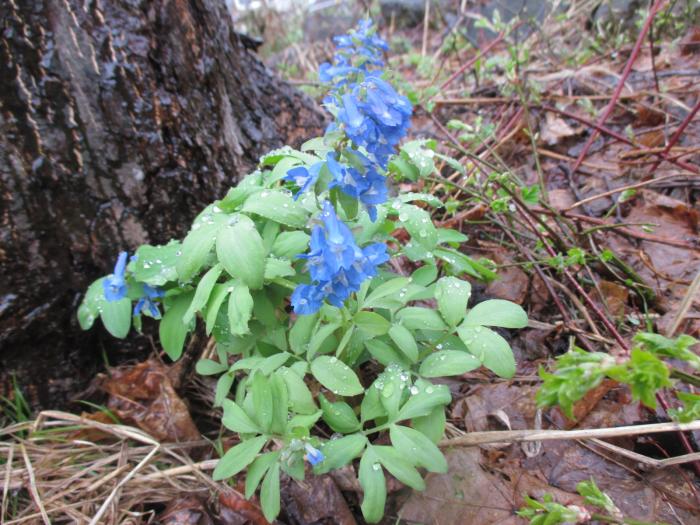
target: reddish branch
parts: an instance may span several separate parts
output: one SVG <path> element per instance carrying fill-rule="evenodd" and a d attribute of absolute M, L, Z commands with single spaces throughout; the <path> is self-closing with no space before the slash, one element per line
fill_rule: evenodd
<path fill-rule="evenodd" d="M 465 63 L 444 82 L 440 87 L 442 91 L 451 83 L 479 60 L 483 56 L 487 53 L 505 37 L 505 32 L 503 31 L 498 34 L 494 40 L 493 40 L 482 49 L 473 57 Z"/>
<path fill-rule="evenodd" d="M 622 142 L 631 146 L 638 147 L 638 145 L 626 136 L 574 113 L 559 109 L 553 106 L 544 105 L 540 107 L 546 111 L 554 112 L 592 127 L 598 131 L 614 138 Z M 682 161 L 675 157 L 670 157 L 668 152 L 648 150 L 648 153 L 661 157 L 661 158 L 693 173 L 700 175 L 700 168 L 692 164 Z M 638 153 L 644 153 L 643 149 Z"/>
<path fill-rule="evenodd" d="M 700 109 L 700 100 L 699 98 L 695 106 L 686 116 L 670 139 L 668 143 L 661 153 L 660 155 L 663 159 L 668 155 L 671 149 L 676 143 L 682 135 L 686 127 L 688 126 Z M 654 172 L 660 163 L 658 159 L 651 167 L 648 173 L 649 177 Z"/>
<path fill-rule="evenodd" d="M 649 13 L 642 28 L 625 67 L 623 71 L 619 82 L 609 102 L 598 121 L 598 125 L 603 126 L 611 114 L 621 94 L 627 79 L 638 56 L 647 34 L 649 32 L 655 16 L 661 9 L 666 4 L 667 0 L 656 0 L 650 9 Z M 597 128 L 589 137 L 570 171 L 572 175 L 577 171 L 598 135 Z"/>

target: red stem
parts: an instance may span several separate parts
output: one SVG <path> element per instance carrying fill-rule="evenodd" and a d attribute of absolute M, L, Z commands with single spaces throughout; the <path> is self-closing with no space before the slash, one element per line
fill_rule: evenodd
<path fill-rule="evenodd" d="M 500 32 L 497 37 L 488 44 L 473 57 L 464 64 L 445 81 L 439 88 L 443 90 L 466 70 L 479 60 L 482 56 L 492 49 L 496 45 L 505 38 L 505 32 Z"/>
<path fill-rule="evenodd" d="M 621 94 L 625 84 L 643 44 L 647 34 L 651 27 L 654 17 L 668 0 L 656 0 L 650 9 L 649 13 L 642 28 L 625 67 L 623 71 L 619 82 L 607 106 L 598 121 L 599 126 L 603 126 L 611 114 Z M 570 171 L 572 175 L 576 172 L 585 158 L 593 143 L 598 136 L 598 130 L 595 130 L 589 137 L 582 150 Z"/>
<path fill-rule="evenodd" d="M 550 106 L 544 105 L 540 107 L 546 111 L 550 111 L 575 120 L 592 127 L 598 131 L 614 138 L 624 143 L 635 147 L 639 147 L 632 140 L 621 134 L 602 125 L 598 124 L 576 114 Z M 658 152 L 649 152 L 693 173 L 700 175 L 700 169 L 694 165 L 685 162 L 673 157 L 669 157 L 668 153 Z"/>
<path fill-rule="evenodd" d="M 689 112 L 671 137 L 668 143 L 660 155 L 663 158 L 668 155 L 671 149 L 676 143 L 682 135 L 685 129 L 700 110 L 700 100 L 699 98 L 694 108 Z M 657 160 L 650 169 L 647 176 L 650 176 L 657 168 L 661 161 Z"/>
<path fill-rule="evenodd" d="M 689 453 L 695 452 L 692 446 L 685 433 L 681 431 L 678 431 L 679 438 L 685 449 Z M 667 414 L 670 407 L 668 403 L 664 397 L 661 391 L 656 393 L 656 398 L 663 409 Z M 700 476 L 700 462 L 694 461 L 692 464 L 695 471 L 698 476 Z"/>

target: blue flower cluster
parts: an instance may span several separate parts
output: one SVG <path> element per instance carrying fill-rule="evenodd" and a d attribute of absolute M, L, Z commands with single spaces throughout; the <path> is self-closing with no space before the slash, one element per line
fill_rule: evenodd
<path fill-rule="evenodd" d="M 336 51 L 332 63 L 321 64 L 320 79 L 333 85 L 324 102 L 336 118 L 327 131 L 341 130 L 346 138 L 339 150 L 328 153 L 325 159 L 310 166 L 297 166 L 288 170 L 285 179 L 294 183 L 299 189 L 295 197 L 315 186 L 322 173 L 329 176 L 328 188 L 336 188 L 364 205 L 372 222 L 377 218 L 376 206 L 387 201 L 388 195 L 385 175 L 389 158 L 409 128 L 412 107 L 407 98 L 399 95 L 389 83 L 382 79 L 383 55 L 388 48 L 387 43 L 378 36 L 371 20 L 364 20 L 349 34 L 335 37 Z M 292 295 L 291 301 L 297 315 L 317 312 L 325 300 L 339 308 L 352 292 L 358 291 L 363 280 L 376 274 L 378 265 L 388 260 L 386 245 L 377 243 L 361 249 L 356 244 L 349 228 L 339 220 L 332 205 L 325 201 L 321 215 L 323 225 L 313 227 L 309 254 L 299 256 L 306 258 L 312 284 L 299 285 Z"/>
<path fill-rule="evenodd" d="M 406 97 L 398 94 L 391 85 L 372 72 L 363 82 L 356 84 L 341 96 L 341 102 L 338 107 L 337 119 L 343 126 L 345 133 L 355 146 L 364 148 L 382 168 L 385 168 L 389 158 L 394 152 L 395 147 L 406 134 L 410 124 L 412 106 Z"/>
<path fill-rule="evenodd" d="M 299 284 L 290 297 L 295 313 L 299 315 L 312 314 L 319 310 L 325 299 L 334 306 L 341 307 L 350 294 L 359 290 L 362 281 L 377 274 L 377 266 L 389 260 L 385 243 L 375 243 L 362 248 L 358 247 L 349 228 L 337 216 L 335 210 L 329 201 L 325 201 L 321 215 L 322 225 L 315 225 L 311 232 L 310 253 L 298 256 L 307 260 L 307 268 L 311 277 L 312 284 Z"/>
<path fill-rule="evenodd" d="M 333 38 L 336 45 L 336 52 L 333 59 L 333 63 L 324 63 L 320 65 L 319 77 L 322 82 L 332 82 L 340 76 L 339 83 L 345 82 L 345 78 L 352 73 L 367 72 L 369 66 L 384 67 L 383 53 L 389 49 L 387 44 L 376 32 L 370 19 L 359 21 L 357 29 L 346 35 L 340 35 Z"/>
<path fill-rule="evenodd" d="M 109 302 L 119 301 L 128 295 L 128 288 L 125 275 L 128 255 L 126 251 L 122 251 L 119 255 L 112 274 L 106 277 L 103 281 L 103 290 L 105 299 Z M 138 299 L 133 311 L 133 316 L 140 316 L 142 312 L 148 312 L 152 317 L 159 319 L 161 315 L 158 305 L 155 303 L 155 299 L 163 297 L 165 293 L 160 288 L 142 284 L 142 294 Z M 131 259 L 133 261 L 137 260 L 135 254 Z"/>

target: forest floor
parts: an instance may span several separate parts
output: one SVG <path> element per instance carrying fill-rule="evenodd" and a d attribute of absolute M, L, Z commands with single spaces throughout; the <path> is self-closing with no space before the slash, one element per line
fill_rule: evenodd
<path fill-rule="evenodd" d="M 556 410 L 537 409 L 538 367 L 550 368 L 554 359 L 574 346 L 620 356 L 638 331 L 651 331 L 669 336 L 700 335 L 700 32 L 698 10 L 633 11 L 626 23 L 591 18 L 591 2 L 583 1 L 534 23 L 524 18 L 506 22 L 492 18 L 476 26 L 471 11 L 427 13 L 428 23 L 400 29 L 396 18 L 382 22 L 381 31 L 391 44 L 390 66 L 406 80 L 403 86 L 416 104 L 411 139 L 435 139 L 438 151 L 459 160 L 459 168 L 436 159 L 437 178 L 426 188 L 400 187 L 399 191 L 429 190 L 446 204 L 433 219 L 470 236 L 462 251 L 499 274 L 496 280 L 472 279 L 477 298 L 503 298 L 524 306 L 531 320 L 528 329 L 510 334 L 519 370 L 512 380 L 502 380 L 481 369 L 449 382 L 454 401 L 448 412 L 448 439 L 483 431 L 537 429 L 599 429 L 670 421 L 662 402 L 655 412 L 633 401 L 627 388 L 607 381 L 575 405 L 575 422 Z M 245 501 L 237 491 L 219 492 L 208 474 L 216 461 L 211 445 L 220 431 L 210 407 L 214 386 L 204 378 L 183 376 L 188 364 L 165 365 L 157 355 L 145 362 L 111 371 L 95 383 L 109 399 L 79 416 L 57 411 L 32 417 L 18 392 L 12 406 L 15 422 L 0 432 L 0 449 L 8 459 L 0 476 L 3 523 L 66 521 L 102 523 L 266 523 L 255 501 Z M 449 474 L 429 474 L 425 492 L 413 492 L 395 483 L 384 523 L 497 524 L 527 523 L 514 513 L 525 504 L 524 495 L 541 499 L 547 493 L 562 505 L 583 504 L 576 483 L 593 477 L 624 515 L 641 522 L 691 524 L 700 522 L 700 466 L 684 460 L 670 466 L 662 460 L 700 451 L 700 432 L 626 435 L 608 441 L 563 439 L 525 443 L 504 442 L 448 449 Z M 283 523 L 360 523 L 358 483 L 351 468 L 330 475 L 310 478 L 302 485 L 288 481 L 283 488 Z M 300 38 L 303 27 L 291 25 L 263 48 L 269 64 L 313 96 L 320 95 L 315 81 L 318 64 L 330 58 L 332 43 L 326 38 Z M 266 14 L 267 34 L 280 31 L 286 15 Z M 496 183 L 505 179 L 523 190 L 518 196 L 502 192 Z M 28 476 L 29 489 L 20 481 Z"/>

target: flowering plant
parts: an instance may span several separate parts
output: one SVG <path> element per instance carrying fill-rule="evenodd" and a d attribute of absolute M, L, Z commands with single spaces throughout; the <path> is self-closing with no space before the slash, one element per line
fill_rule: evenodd
<path fill-rule="evenodd" d="M 120 254 L 114 273 L 91 284 L 77 314 L 82 327 L 87 330 L 98 316 L 112 335 L 125 338 L 133 321 L 138 330 L 143 316 L 159 319 L 160 342 L 171 359 L 178 359 L 199 317 L 216 342 L 216 355 L 201 359 L 196 368 L 201 375 L 219 375 L 214 403 L 223 408 L 223 426 L 237 434 L 241 442 L 224 453 L 213 474 L 215 479 L 231 478 L 246 469 L 245 494 L 249 498 L 260 486 L 262 509 L 271 522 L 280 511 L 280 473 L 303 480 L 307 462 L 317 475 L 359 461 L 359 481 L 365 492 L 361 507 L 367 522 L 377 522 L 383 514 L 386 495 L 385 470 L 408 486 L 421 490 L 425 484 L 418 469 L 444 473 L 448 465 L 437 445 L 445 430 L 445 407 L 452 400 L 449 388 L 430 379 L 457 376 L 483 365 L 502 377 L 512 377 L 516 366 L 507 340 L 489 327 L 520 328 L 528 323 L 524 310 L 508 301 L 487 300 L 467 310 L 472 286 L 457 276 L 492 277 L 489 269 L 456 250 L 466 235 L 434 226 L 429 209 L 443 204 L 431 194 L 406 193 L 390 196 L 387 178 L 415 180 L 434 174 L 434 144 L 426 140 L 407 143 L 397 155 L 396 148 L 409 127 L 412 106 L 385 78 L 382 57 L 387 47 L 368 20 L 349 34 L 335 38 L 337 49 L 333 62 L 321 66 L 321 80 L 331 85 L 324 103 L 335 119 L 323 136 L 306 142 L 299 151 L 285 146 L 262 157 L 258 170 L 247 176 L 222 199 L 207 207 L 195 220 L 184 241 L 138 248 L 127 265 L 127 253 Z M 400 264 L 388 264 L 405 257 L 419 267 L 410 275 L 399 273 Z"/>

